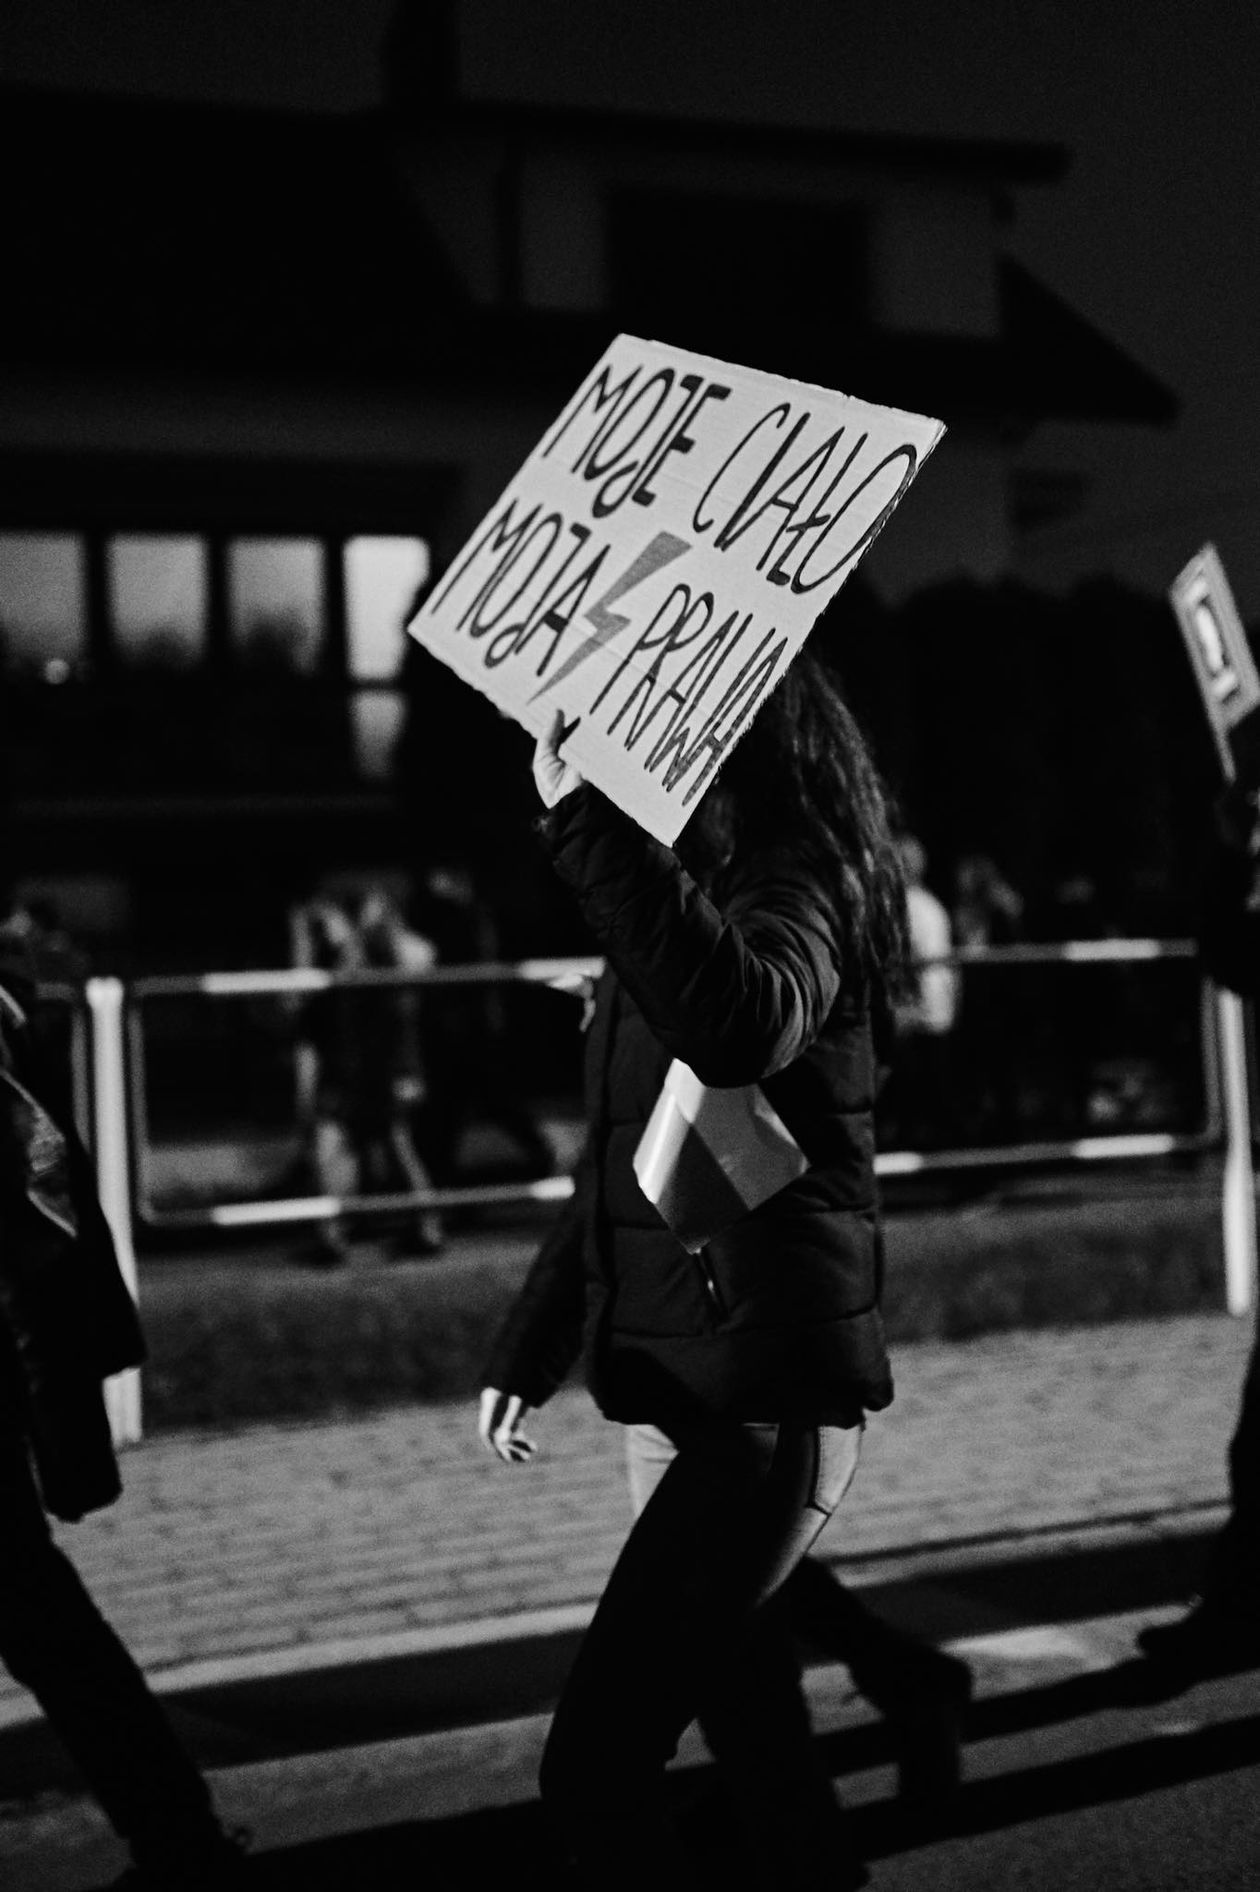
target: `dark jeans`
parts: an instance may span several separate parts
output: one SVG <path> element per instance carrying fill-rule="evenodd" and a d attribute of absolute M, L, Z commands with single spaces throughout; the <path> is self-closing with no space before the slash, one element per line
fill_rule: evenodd
<path fill-rule="evenodd" d="M 98 1611 L 69 1560 L 54 1544 L 20 1435 L 0 1425 L 0 1661 L 34 1695 L 118 1833 L 129 1842 L 136 1861 L 158 1867 L 212 1850 L 223 1835 L 204 1780 L 180 1743 L 135 1662 Z"/>
<path fill-rule="evenodd" d="M 1215 1543 L 1204 1588 L 1207 1598 L 1230 1611 L 1260 1617 L 1260 1330 L 1258 1326 L 1246 1374 L 1239 1412 L 1228 1453 L 1231 1506 L 1231 1515 Z"/>
<path fill-rule="evenodd" d="M 856 1463 L 859 1431 L 799 1424 L 751 1425 L 711 1423 L 669 1430 L 676 1449 L 626 1542 L 566 1683 L 550 1732 L 541 1769 L 541 1790 L 586 1881 L 602 1888 L 696 1884 L 668 1813 L 663 1772 L 688 1724 L 698 1718 L 732 1788 L 765 1885 L 844 1884 L 849 1839 L 829 1781 L 815 1758 L 790 1636 L 775 1606 L 776 1592 L 812 1544 L 848 1486 Z"/>

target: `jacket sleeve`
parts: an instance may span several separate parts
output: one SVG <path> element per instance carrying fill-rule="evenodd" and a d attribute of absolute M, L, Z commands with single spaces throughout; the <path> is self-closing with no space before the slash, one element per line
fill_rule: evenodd
<path fill-rule="evenodd" d="M 574 892 L 589 927 L 665 1050 L 686 1063 L 704 1083 L 729 1088 L 759 1081 L 787 1067 L 817 1037 L 839 994 L 843 974 L 836 916 L 820 876 L 802 859 L 783 851 L 751 863 L 723 909 L 703 893 L 672 851 L 655 841 L 589 784 L 585 784 L 561 800 L 540 825 L 559 873 Z"/>
<path fill-rule="evenodd" d="M 589 1158 L 584 1154 L 575 1172 L 574 1191 L 543 1242 L 511 1310 L 496 1336 L 482 1374 L 482 1384 L 522 1398 L 529 1406 L 542 1406 L 564 1381 L 581 1351 L 585 1309 L 583 1237 L 590 1183 Z"/>

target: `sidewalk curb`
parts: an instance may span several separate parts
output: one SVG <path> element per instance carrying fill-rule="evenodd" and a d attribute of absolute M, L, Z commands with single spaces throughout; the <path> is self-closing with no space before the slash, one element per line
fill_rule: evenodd
<path fill-rule="evenodd" d="M 248 1683 L 363 1667 L 378 1663 L 466 1652 L 492 1646 L 580 1633 L 590 1621 L 596 1606 L 592 1602 L 483 1617 L 460 1623 L 435 1625 L 404 1632 L 343 1638 L 156 1667 L 146 1670 L 148 1686 L 159 1696 L 215 1690 Z M 41 1721 L 43 1715 L 33 1703 L 0 1704 L 0 1732 Z"/>
<path fill-rule="evenodd" d="M 491 1651 L 540 1651 L 576 1640 L 591 1621 L 597 1598 L 554 1607 L 490 1615 L 401 1632 L 349 1637 L 155 1667 L 146 1672 L 150 1687 L 161 1697 L 209 1696 L 297 1678 L 331 1677 L 378 1667 L 483 1656 Z M 1016 1564 L 1145 1547 L 1153 1552 L 1178 1541 L 1203 1536 L 1219 1527 L 1229 1513 L 1225 1500 L 1210 1499 L 1192 1505 L 1036 1526 L 1019 1532 L 979 1534 L 869 1551 L 827 1561 L 852 1589 L 888 1589 L 968 1574 L 988 1573 Z M 34 1702 L 27 1698 L 0 1705 L 0 1736 L 38 1726 L 44 1718 Z"/>
<path fill-rule="evenodd" d="M 377 1873 L 342 1873 L 348 1882 L 394 1884 L 400 1846 L 407 1847 L 407 1884 L 421 1861 L 431 1874 L 436 1855 L 446 1866 L 487 1850 L 484 1823 L 512 1822 L 501 1848 L 508 1859 L 537 1844 L 537 1775 L 551 1716 L 545 1711 L 313 1751 L 212 1764 L 205 1771 L 221 1817 L 254 1833 L 253 1868 L 260 1882 L 281 1892 L 309 1883 L 315 1848 L 335 1848 L 349 1862 L 364 1846 Z M 991 1758 L 1030 1730 L 1058 1723 L 1062 1708 L 1048 1704 L 1131 1659 L 1134 1632 L 1150 1615 L 1090 1617 L 1069 1629 L 1040 1623 L 953 1641 L 947 1647 L 973 1663 L 976 1691 L 964 1729 L 964 1795 L 983 1796 L 996 1786 Z M 854 1689 L 843 1664 L 819 1663 L 804 1678 L 810 1717 L 827 1771 L 843 1784 L 844 1800 L 871 1860 L 936 1844 L 954 1833 L 953 1823 L 920 1825 L 896 1797 L 896 1746 L 887 1724 Z M 0 1865 L 16 1892 L 48 1892 L 51 1885 L 99 1885 L 117 1868 L 118 1843 L 97 1804 L 79 1790 L 12 1810 L 0 1833 Z M 685 1732 L 670 1768 L 682 1805 L 696 1805 L 713 1773 L 712 1758 L 694 1726 Z M 1186 1734 L 1184 1724 L 1133 1726 L 1128 1734 L 1144 1735 Z M 1122 1702 L 1121 1713 L 1141 1715 L 1144 1702 Z M 1105 1763 L 1106 1741 L 1095 1753 Z"/>

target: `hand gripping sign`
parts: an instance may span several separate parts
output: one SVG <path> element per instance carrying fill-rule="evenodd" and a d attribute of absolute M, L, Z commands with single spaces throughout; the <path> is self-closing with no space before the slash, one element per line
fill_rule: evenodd
<path fill-rule="evenodd" d="M 838 393 L 625 335 L 617 337 L 430 594 L 408 629 L 425 647 L 537 736 L 561 711 L 572 726 L 565 757 L 658 840 L 673 843 L 711 779 L 803 642 L 819 614 L 866 552 L 944 431 L 940 422 L 863 402 Z"/>
<path fill-rule="evenodd" d="M 1260 678 L 1222 564 L 1214 547 L 1209 544 L 1188 563 L 1170 587 L 1169 598 L 1182 630 L 1226 778 L 1231 781 L 1239 771 L 1239 762 L 1247 758 L 1247 775 L 1256 774 L 1257 720 L 1253 714 L 1260 705 Z"/>

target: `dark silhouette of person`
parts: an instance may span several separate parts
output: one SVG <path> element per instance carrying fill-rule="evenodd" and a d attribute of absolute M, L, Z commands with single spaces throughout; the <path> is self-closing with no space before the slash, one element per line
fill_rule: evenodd
<path fill-rule="evenodd" d="M 35 1697 L 135 1862 L 118 1882 L 141 1892 L 204 1892 L 237 1884 L 244 1872 L 242 1839 L 224 1832 L 204 1781 L 130 1654 L 96 1607 L 69 1559 L 52 1539 L 47 1514 L 70 1523 L 114 1501 L 122 1490 L 103 1393 L 103 1380 L 143 1358 L 143 1340 L 85 1154 L 74 1133 L 67 1073 L 50 1065 L 29 1023 L 37 1005 L 21 930 L 5 938 L 0 928 L 0 1660 Z"/>
<path fill-rule="evenodd" d="M 1260 1665 L 1260 1341 L 1254 1341 L 1228 1455 L 1230 1512 L 1212 1546 L 1199 1594 L 1183 1617 L 1168 1625 L 1151 1625 L 1138 1633 L 1138 1646 L 1168 1679 L 1191 1681 L 1196 1675 Z M 1199 940 L 1204 968 L 1217 983 L 1252 999 L 1260 992 L 1260 790 L 1233 785 L 1218 800 L 1210 846 Z"/>
<path fill-rule="evenodd" d="M 946 1148 L 955 1140 L 958 1103 L 951 1039 L 957 1015 L 959 980 L 956 967 L 942 961 L 954 947 L 949 912 L 926 882 L 927 855 L 922 843 L 912 834 L 902 834 L 897 844 L 905 879 L 912 972 L 894 1008 L 896 1035 L 887 1081 L 880 1097 L 878 1122 L 903 1149 Z"/>
<path fill-rule="evenodd" d="M 999 965 L 983 964 L 960 967 L 960 986 L 954 1057 L 965 1141 L 974 1142 L 986 1137 L 1014 1140 L 1019 1118 L 1020 1091 L 1017 1058 L 1020 1038 L 1018 1006 L 1009 970 Z M 961 949 L 980 949 L 1012 945 L 1021 937 L 1024 902 L 1009 884 L 990 855 L 972 851 L 960 857 L 954 869 L 951 918 L 954 947 Z"/>
<path fill-rule="evenodd" d="M 318 1056 L 314 1117 L 310 1129 L 310 1161 L 320 1190 L 330 1196 L 381 1192 L 418 1193 L 433 1187 L 429 1172 L 416 1148 L 410 1122 L 426 1081 L 419 1041 L 419 999 L 413 988 L 397 986 L 335 988 L 320 994 L 306 1009 L 305 1030 Z M 435 962 L 433 945 L 406 925 L 396 903 L 383 888 L 368 887 L 349 905 L 327 897 L 312 902 L 302 915 L 313 963 L 332 972 L 356 974 L 395 970 L 424 972 Z M 408 1212 L 397 1235 L 398 1253 L 430 1258 L 443 1247 L 442 1218 L 430 1207 Z M 330 1266 L 346 1261 L 350 1249 L 344 1216 L 338 1216 L 320 1226 L 315 1258 Z"/>
<path fill-rule="evenodd" d="M 487 1364 L 479 1424 L 484 1443 L 510 1464 L 532 1456 L 525 1415 L 553 1392 L 581 1351 L 600 1410 L 626 1426 L 631 1472 L 644 1501 L 569 1675 L 548 1737 L 540 1778 L 542 1796 L 584 1881 L 602 1888 L 691 1883 L 693 1872 L 664 1795 L 664 1769 L 685 1726 L 697 1717 L 728 1781 L 747 1860 L 775 1887 L 860 1886 L 867 1876 L 812 1740 L 783 1600 L 793 1575 L 849 1487 L 865 1419 L 893 1397 L 879 1313 L 880 1247 L 871 1119 L 876 1077 L 870 1013 L 905 956 L 905 890 L 879 779 L 856 725 L 821 664 L 799 655 L 723 769 L 675 850 L 657 844 L 563 761 L 561 718 L 535 756 L 548 848 L 607 961 L 586 1035 L 587 1140 L 571 1201 L 550 1231 Z M 634 1161 L 675 1060 L 703 1087 L 760 1090 L 808 1166 L 696 1248 L 680 1240 L 641 1182 Z"/>

